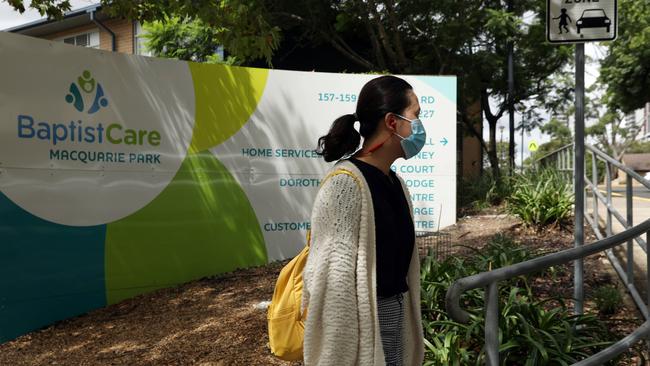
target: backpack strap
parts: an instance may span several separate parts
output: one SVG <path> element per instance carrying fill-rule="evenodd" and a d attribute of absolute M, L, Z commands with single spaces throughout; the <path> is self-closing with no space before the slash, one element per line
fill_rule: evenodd
<path fill-rule="evenodd" d="M 359 178 L 349 170 L 342 168 L 335 170 L 326 176 L 323 180 L 320 185 L 322 186 L 328 179 L 333 177 L 337 175 L 344 174 L 349 176 L 352 177 L 358 186 L 361 187 L 361 184 Z"/>
<path fill-rule="evenodd" d="M 322 187 L 327 180 L 337 175 L 345 174 L 353 178 L 356 184 L 361 188 L 361 183 L 358 177 L 353 173 L 349 170 L 342 168 L 340 168 L 330 173 L 321 181 L 320 186 Z M 311 230 L 307 230 L 307 246 L 310 246 L 311 240 Z"/>

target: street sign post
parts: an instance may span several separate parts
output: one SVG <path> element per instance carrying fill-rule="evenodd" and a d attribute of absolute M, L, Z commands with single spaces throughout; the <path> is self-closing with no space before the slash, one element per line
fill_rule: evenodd
<path fill-rule="evenodd" d="M 593 41 L 610 41 L 615 39 L 617 35 L 617 0 L 547 0 L 547 19 L 546 24 L 547 36 L 547 40 L 552 43 L 571 43 Z"/>
<path fill-rule="evenodd" d="M 585 62 L 584 43 L 592 41 L 610 41 L 615 39 L 617 34 L 617 0 L 547 0 L 547 20 L 546 24 L 547 40 L 552 43 L 575 43 L 575 92 L 574 183 L 575 210 L 574 221 L 574 247 L 584 246 L 584 157 L 585 153 L 584 138 L 584 76 Z M 582 315 L 584 298 L 583 283 L 583 259 L 574 261 L 574 313 Z"/>

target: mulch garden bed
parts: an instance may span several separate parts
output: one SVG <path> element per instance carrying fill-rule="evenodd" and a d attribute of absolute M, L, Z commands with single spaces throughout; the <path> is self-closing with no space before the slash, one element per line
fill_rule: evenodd
<path fill-rule="evenodd" d="M 300 365 L 275 359 L 269 352 L 266 324 L 266 311 L 255 306 L 271 298 L 275 281 L 280 270 L 287 260 L 256 268 L 241 270 L 140 296 L 36 331 L 0 345 L 0 365 L 224 365 Z M 481 248 L 496 233 L 506 233 L 511 235 L 524 246 L 543 252 L 552 252 L 574 246 L 571 228 L 550 228 L 538 231 L 524 227 L 516 218 L 492 211 L 487 215 L 466 217 L 442 231 L 449 234 L 452 244 L 461 244 Z M 615 284 L 623 288 L 604 255 L 600 254 L 585 259 L 585 310 L 595 309 L 589 297 L 595 288 L 604 284 Z M 558 295 L 570 300 L 572 293 L 572 266 L 558 267 L 554 281 L 534 281 L 535 290 L 541 298 Z M 623 337 L 642 323 L 642 318 L 631 301 L 626 299 L 623 307 L 614 315 L 603 319 L 613 331 Z M 620 364 L 636 364 L 636 357 L 629 357 Z M 457 255 L 469 255 L 458 247 L 454 247 Z M 426 252 L 423 240 L 419 240 L 422 253 Z M 585 243 L 596 240 L 588 234 Z"/>

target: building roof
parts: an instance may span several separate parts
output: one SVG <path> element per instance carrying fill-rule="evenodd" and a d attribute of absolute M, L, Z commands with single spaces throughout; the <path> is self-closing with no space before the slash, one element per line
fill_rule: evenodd
<path fill-rule="evenodd" d="M 97 12 L 96 17 L 101 20 L 107 19 L 109 17 L 101 14 L 101 4 L 94 4 L 82 8 L 66 12 L 61 20 L 51 19 L 44 18 L 24 24 L 3 30 L 3 31 L 38 37 L 59 32 L 64 30 L 81 26 L 91 23 L 90 16 L 90 12 Z"/>
<path fill-rule="evenodd" d="M 622 159 L 624 165 L 636 171 L 650 171 L 650 153 L 643 153 L 641 154 L 625 154 Z"/>

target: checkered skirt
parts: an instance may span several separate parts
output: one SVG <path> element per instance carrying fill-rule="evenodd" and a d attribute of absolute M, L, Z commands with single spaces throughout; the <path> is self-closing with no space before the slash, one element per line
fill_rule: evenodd
<path fill-rule="evenodd" d="M 393 296 L 382 298 L 378 298 L 378 312 L 380 331 L 386 364 L 388 366 L 403 366 L 403 358 L 402 337 L 404 318 L 404 292 Z"/>

